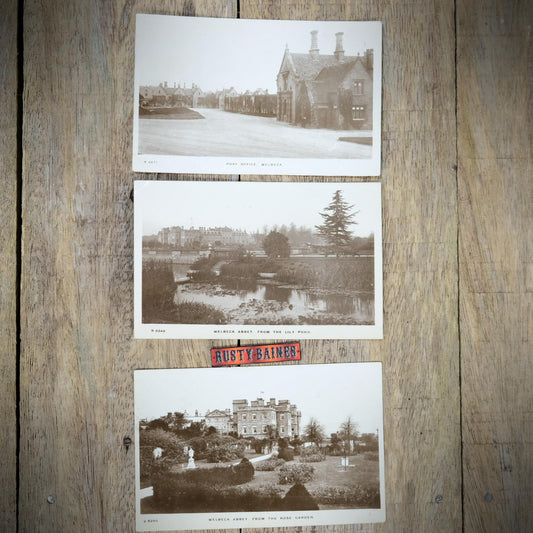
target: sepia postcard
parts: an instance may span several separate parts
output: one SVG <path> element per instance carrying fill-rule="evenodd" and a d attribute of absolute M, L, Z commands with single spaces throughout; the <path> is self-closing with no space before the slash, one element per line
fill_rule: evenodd
<path fill-rule="evenodd" d="M 134 372 L 136 495 L 137 531 L 290 527 L 385 522 L 385 494 L 381 363 L 346 363 L 255 367 L 138 370 Z"/>
<path fill-rule="evenodd" d="M 138 14 L 136 20 L 133 151 L 133 170 L 143 172 L 347 176 L 378 176 L 380 172 L 381 148 L 381 22 L 260 20 L 188 17 Z"/>
<path fill-rule="evenodd" d="M 377 183 L 318 183 L 206 181 L 136 181 L 134 187 L 134 302 L 135 334 L 137 338 L 278 339 L 292 340 L 326 338 L 353 339 L 380 339 L 383 334 L 381 203 L 381 185 Z"/>

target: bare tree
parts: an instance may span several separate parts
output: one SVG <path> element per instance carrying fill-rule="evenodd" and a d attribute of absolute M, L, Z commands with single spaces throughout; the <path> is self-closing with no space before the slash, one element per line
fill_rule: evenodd
<path fill-rule="evenodd" d="M 319 423 L 315 418 L 311 418 L 304 430 L 304 436 L 307 441 L 315 443 L 319 447 L 321 443 L 325 440 L 326 436 L 324 428 Z"/>

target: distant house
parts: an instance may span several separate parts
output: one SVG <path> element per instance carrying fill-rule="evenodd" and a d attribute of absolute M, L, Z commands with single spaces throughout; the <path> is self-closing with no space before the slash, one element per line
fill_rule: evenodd
<path fill-rule="evenodd" d="M 336 33 L 336 48 L 332 55 L 320 54 L 318 46 L 318 31 L 311 31 L 311 48 L 307 54 L 290 52 L 287 45 L 277 77 L 277 120 L 284 122 L 317 128 L 348 129 L 372 129 L 373 105 L 373 49 L 367 49 L 363 56 L 346 56 L 343 47 L 343 32 Z"/>
<path fill-rule="evenodd" d="M 179 106 L 190 107 L 198 107 L 198 101 L 202 98 L 203 94 L 202 90 L 194 83 L 188 89 L 184 83 L 183 87 L 179 84 L 174 83 L 172 87 L 165 81 L 156 86 L 139 86 L 139 103 L 143 106 L 170 106 L 174 107 Z"/>
<path fill-rule="evenodd" d="M 205 416 L 205 422 L 207 427 L 215 427 L 220 434 L 227 434 L 233 430 L 233 424 L 230 409 L 223 410 L 215 409 L 214 410 L 207 412 Z"/>

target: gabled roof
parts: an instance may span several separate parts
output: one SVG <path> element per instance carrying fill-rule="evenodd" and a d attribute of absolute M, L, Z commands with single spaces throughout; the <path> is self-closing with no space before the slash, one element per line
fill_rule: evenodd
<path fill-rule="evenodd" d="M 346 56 L 340 61 L 333 55 L 321 54 L 314 57 L 308 53 L 293 53 L 286 51 L 287 58 L 292 65 L 295 72 L 301 79 L 308 80 L 315 79 L 318 74 L 325 68 L 331 66 L 341 64 L 355 59 L 355 56 Z"/>
<path fill-rule="evenodd" d="M 352 69 L 355 65 L 359 58 L 348 60 L 332 65 L 327 66 L 322 69 L 315 79 L 317 81 L 329 81 L 333 83 L 338 83 L 344 80 L 347 75 Z"/>
<path fill-rule="evenodd" d="M 205 418 L 210 417 L 221 416 L 227 417 L 231 416 L 227 413 L 218 409 L 213 409 L 215 410 L 206 413 Z"/>

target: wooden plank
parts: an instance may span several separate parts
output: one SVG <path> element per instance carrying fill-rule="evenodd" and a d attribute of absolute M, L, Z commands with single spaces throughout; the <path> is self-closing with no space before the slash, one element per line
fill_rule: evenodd
<path fill-rule="evenodd" d="M 134 531 L 134 451 L 123 446 L 124 437 L 133 435 L 133 368 L 192 366 L 208 366 L 210 341 L 133 341 L 132 204 L 130 197 L 134 179 L 147 176 L 131 173 L 133 81 L 135 13 L 140 12 L 213 16 L 236 16 L 235 0 L 213 0 L 141 2 L 94 0 L 75 0 L 58 7 L 56 2 L 25 1 L 24 6 L 24 39 L 25 67 L 23 147 L 24 151 L 23 240 L 20 401 L 21 444 L 20 455 L 20 531 Z"/>
<path fill-rule="evenodd" d="M 0 183 L 0 248 L 2 252 L 2 260 L 0 264 L 0 422 L 2 429 L 0 433 L 0 454 L 2 461 L 0 473 L 0 531 L 13 531 L 16 527 L 16 466 L 17 430 L 16 407 L 16 330 L 17 266 L 17 44 L 18 8 L 16 0 L 8 0 L 0 4 Z"/>
<path fill-rule="evenodd" d="M 533 488 L 532 412 L 533 398 L 533 366 L 531 357 L 533 336 L 533 191 L 532 145 L 533 135 L 531 88 L 533 84 L 531 28 L 533 4 L 521 1 L 491 0 L 482 4 L 461 0 L 457 5 L 458 162 L 459 221 L 460 303 L 464 501 L 464 531 L 533 531 L 531 496 Z"/>
<path fill-rule="evenodd" d="M 322 531 L 457 531 L 461 529 L 461 490 L 457 284 L 456 149 L 455 113 L 454 6 L 453 1 L 377 2 L 319 1 L 315 0 L 279 2 L 240 0 L 242 18 L 383 20 L 383 135 L 382 160 L 384 247 L 384 341 L 308 341 L 301 343 L 304 362 L 343 362 L 379 360 L 383 362 L 387 522 L 381 525 L 311 528 Z"/>

